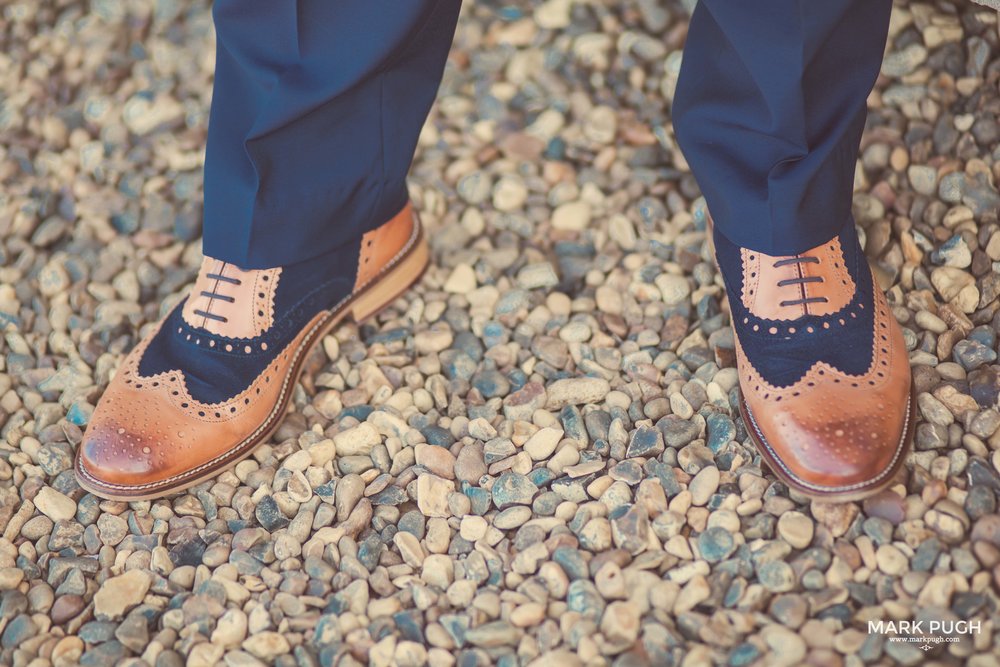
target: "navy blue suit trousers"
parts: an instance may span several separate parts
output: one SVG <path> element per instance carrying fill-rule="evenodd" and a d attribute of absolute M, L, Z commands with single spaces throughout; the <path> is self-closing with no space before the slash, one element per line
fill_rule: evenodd
<path fill-rule="evenodd" d="M 882 64 L 892 0 L 700 0 L 691 19 L 672 111 L 675 136 L 701 188 L 718 231 L 735 244 L 772 255 L 795 254 L 824 243 L 836 235 L 851 214 L 855 164 L 867 114 L 866 101 Z"/>
<path fill-rule="evenodd" d="M 215 0 L 213 10 L 217 36 L 217 60 L 205 163 L 204 253 L 244 268 L 265 268 L 298 262 L 329 252 L 385 222 L 401 209 L 407 199 L 406 177 L 421 129 L 438 90 L 462 0 Z"/>
<path fill-rule="evenodd" d="M 205 167 L 204 253 L 248 269 L 296 263 L 330 251 L 387 221 L 407 200 L 406 178 L 419 134 L 439 86 L 462 0 L 215 0 L 213 10 L 217 32 L 217 63 Z M 833 238 L 850 212 L 855 161 L 866 116 L 865 101 L 879 73 L 892 0 L 700 0 L 692 19 L 672 112 L 677 139 L 704 194 L 718 229 L 734 243 L 770 254 L 792 254 Z"/>

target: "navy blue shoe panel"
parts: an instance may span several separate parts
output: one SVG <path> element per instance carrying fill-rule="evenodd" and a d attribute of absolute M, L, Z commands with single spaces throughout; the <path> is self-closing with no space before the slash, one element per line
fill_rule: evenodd
<path fill-rule="evenodd" d="M 273 325 L 266 331 L 255 338 L 231 338 L 214 334 L 204 329 L 190 325 L 182 317 L 183 301 L 174 308 L 150 343 L 139 364 L 140 375 L 147 376 L 178 369 L 184 373 L 186 385 L 191 396 L 201 402 L 212 404 L 225 401 L 245 390 L 318 312 L 333 308 L 350 295 L 355 283 L 360 239 L 333 252 L 283 268 L 275 296 Z"/>
<path fill-rule="evenodd" d="M 826 316 L 804 315 L 794 320 L 772 320 L 755 316 L 742 303 L 743 277 L 741 250 L 716 229 L 714 236 L 717 257 L 728 294 L 734 327 L 747 358 L 766 381 L 777 387 L 786 387 L 796 383 L 817 361 L 823 361 L 847 374 L 860 375 L 868 371 L 873 357 L 874 313 L 874 287 L 870 270 L 860 247 L 853 220 L 849 219 L 839 232 L 839 241 L 844 253 L 845 265 L 857 288 L 853 299 L 839 311 Z M 778 329 L 776 334 L 769 333 L 772 327 Z"/>

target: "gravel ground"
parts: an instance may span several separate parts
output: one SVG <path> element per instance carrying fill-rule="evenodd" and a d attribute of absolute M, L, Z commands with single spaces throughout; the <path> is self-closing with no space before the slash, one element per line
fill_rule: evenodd
<path fill-rule="evenodd" d="M 461 665 L 534 666 L 967 664 L 998 665 L 1000 569 L 1000 366 L 996 365 L 999 298 L 1000 49 L 996 14 L 962 3 L 898 5 L 857 173 L 856 216 L 911 353 L 921 416 L 914 451 L 897 486 L 864 503 L 831 506 L 799 499 L 762 468 L 734 406 L 737 381 L 724 296 L 705 241 L 705 205 L 672 137 L 669 109 L 687 24 L 681 5 L 651 1 L 468 1 L 438 105 L 422 137 L 412 181 L 413 197 L 432 231 L 434 263 L 419 286 L 370 324 L 344 327 L 324 340 L 294 396 L 294 410 L 270 442 L 233 470 L 178 497 L 154 502 L 102 502 L 74 484 L 71 457 L 101 391 L 140 332 L 176 302 L 199 267 L 201 163 L 214 58 L 209 3 L 195 0 L 0 0 L 0 344 L 0 665 Z M 979 620 L 981 630 L 925 651 L 867 631 L 868 620 Z"/>

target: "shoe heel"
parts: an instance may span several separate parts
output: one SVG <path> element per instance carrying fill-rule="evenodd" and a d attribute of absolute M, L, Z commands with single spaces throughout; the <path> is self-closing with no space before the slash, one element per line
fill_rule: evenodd
<path fill-rule="evenodd" d="M 368 319 L 390 304 L 418 280 L 429 262 L 429 250 L 425 237 L 421 234 L 408 254 L 391 269 L 376 280 L 358 296 L 351 308 L 351 313 L 355 322 L 360 323 Z"/>

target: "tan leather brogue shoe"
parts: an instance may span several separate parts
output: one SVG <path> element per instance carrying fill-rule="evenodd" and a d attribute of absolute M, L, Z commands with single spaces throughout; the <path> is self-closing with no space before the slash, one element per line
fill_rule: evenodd
<path fill-rule="evenodd" d="M 244 458 L 279 426 L 308 353 L 329 330 L 347 318 L 362 322 L 393 301 L 417 279 L 428 262 L 428 249 L 420 224 L 409 205 L 394 218 L 333 254 L 290 266 L 263 270 L 246 270 L 206 256 L 191 293 L 131 351 L 108 386 L 91 419 L 76 456 L 75 471 L 81 487 L 103 498 L 137 500 L 162 496 L 199 483 Z"/>
<path fill-rule="evenodd" d="M 901 467 L 913 437 L 914 415 L 910 369 L 903 336 L 862 253 L 852 220 L 836 238 L 795 256 L 776 257 L 735 246 L 715 231 L 716 256 L 727 287 L 734 329 L 740 385 L 740 408 L 745 425 L 764 461 L 783 482 L 796 491 L 815 500 L 840 501 L 863 498 L 887 486 Z"/>

